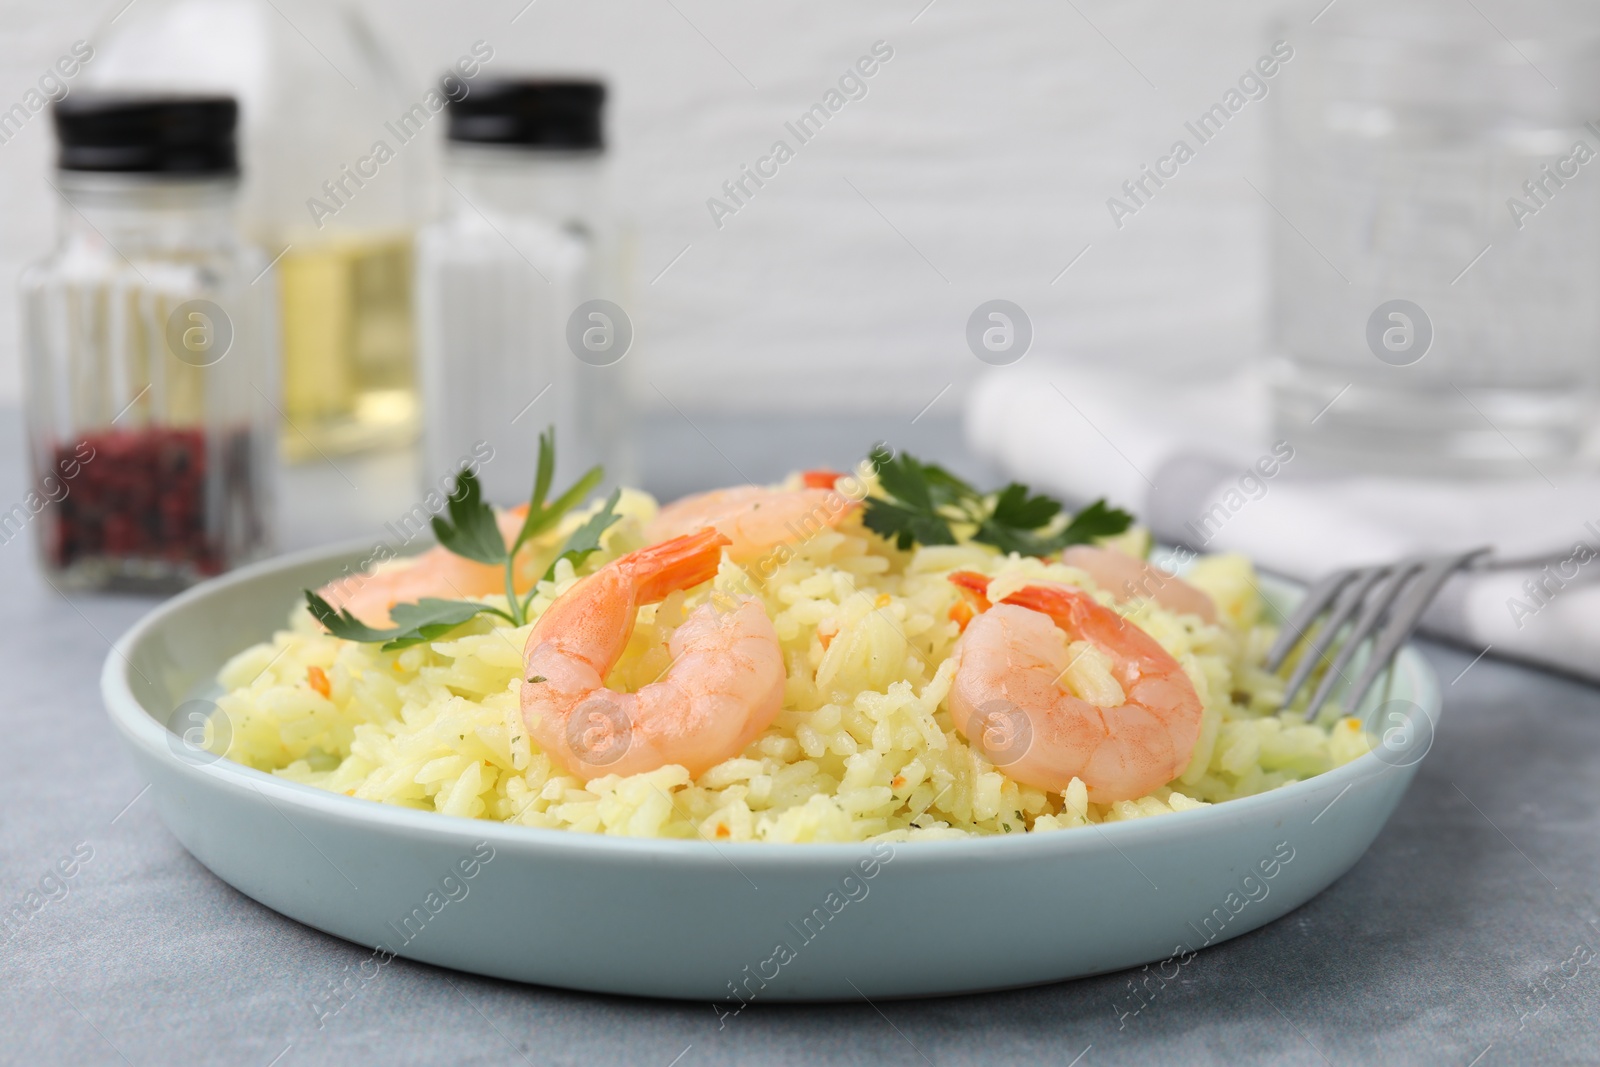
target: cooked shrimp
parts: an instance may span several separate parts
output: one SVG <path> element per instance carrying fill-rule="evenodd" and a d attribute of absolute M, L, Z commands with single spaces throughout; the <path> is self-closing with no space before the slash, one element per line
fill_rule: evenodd
<path fill-rule="evenodd" d="M 779 545 L 803 541 L 823 529 L 835 527 L 859 505 L 833 488 L 840 475 L 827 471 L 810 471 L 802 475 L 806 489 L 778 490 L 752 485 L 738 486 L 685 497 L 661 509 L 646 531 L 647 542 L 655 543 L 706 527 L 714 527 L 729 540 L 728 555 L 737 563 L 746 564 Z"/>
<path fill-rule="evenodd" d="M 485 564 L 459 556 L 438 545 L 405 561 L 370 574 L 352 575 L 333 581 L 317 592 L 335 608 L 346 608 L 359 620 L 371 626 L 385 627 L 391 624 L 390 609 L 397 603 L 414 602 L 422 598 L 463 599 L 505 593 L 505 570 L 502 564 Z M 497 513 L 498 526 L 508 546 L 519 532 L 528 507 L 524 506 Z M 527 592 L 538 575 L 521 566 L 516 576 L 518 592 Z"/>
<path fill-rule="evenodd" d="M 1110 593 L 1121 602 L 1147 597 L 1175 613 L 1196 615 L 1207 623 L 1214 623 L 1217 617 L 1215 604 L 1206 593 L 1141 559 L 1115 549 L 1085 545 L 1074 545 L 1062 551 L 1061 560 L 1064 564 L 1086 571 L 1099 587 Z"/>
<path fill-rule="evenodd" d="M 633 775 L 671 764 L 682 765 L 694 775 L 738 754 L 771 723 L 782 707 L 786 670 L 777 635 L 761 603 L 752 597 L 720 597 L 726 604 L 706 603 L 692 611 L 669 640 L 672 664 L 660 678 L 629 694 L 610 690 L 603 681 L 629 642 L 639 607 L 713 578 L 728 538 L 710 527 L 619 557 L 573 587 L 542 614 L 527 639 L 521 701 L 524 722 L 540 748 L 568 771 L 586 780 L 605 774 Z"/>
<path fill-rule="evenodd" d="M 958 730 L 1017 782 L 1059 793 L 1077 776 L 1097 803 L 1138 798 L 1171 781 L 1186 768 L 1199 734 L 1202 706 L 1194 686 L 1175 659 L 1142 630 L 1079 589 L 1050 583 L 1025 586 L 971 621 L 952 652 L 958 663 L 947 702 Z M 1068 642 L 1086 640 L 1109 656 L 1125 702 L 1102 708 L 1067 691 L 1060 682 L 1073 661 Z M 984 592 L 988 579 L 960 571 L 950 579 L 965 589 Z"/>

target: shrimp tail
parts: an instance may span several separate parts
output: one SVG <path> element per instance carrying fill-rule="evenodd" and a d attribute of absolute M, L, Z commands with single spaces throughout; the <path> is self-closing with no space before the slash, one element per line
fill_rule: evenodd
<path fill-rule="evenodd" d="M 829 470 L 809 470 L 802 473 L 802 480 L 804 487 L 812 489 L 834 489 L 838 480 L 843 477 L 841 473 Z"/>
<path fill-rule="evenodd" d="M 1157 642 L 1141 629 L 1115 613 L 1107 611 L 1087 592 L 1064 586 L 1026 586 L 1005 597 L 1001 602 L 1035 611 L 1048 616 L 1063 632 L 1099 643 L 1114 643 L 1135 649 L 1142 659 L 1154 661 L 1163 659 L 1167 655 Z M 969 571 L 957 571 L 948 575 L 948 580 L 973 598 L 982 612 L 992 607 L 986 595 L 990 582 L 988 577 Z"/>
<path fill-rule="evenodd" d="M 1026 585 L 999 602 L 1041 613 L 1068 633 L 1077 633 L 1091 640 L 1144 641 L 1158 649 L 1155 639 L 1113 611 L 1109 614 L 1091 594 L 1065 585 Z M 989 579 L 972 571 L 955 571 L 949 574 L 949 581 L 978 601 L 980 611 L 989 610 Z M 1149 649 L 1141 648 L 1142 653 L 1149 654 Z"/>
<path fill-rule="evenodd" d="M 658 602 L 674 591 L 691 588 L 716 576 L 724 546 L 731 544 L 731 540 L 710 526 L 696 532 L 680 536 L 636 551 L 617 561 L 619 568 L 638 580 L 638 604 Z"/>
<path fill-rule="evenodd" d="M 1147 664 L 1166 663 L 1171 656 L 1142 629 L 1116 613 L 1105 608 L 1088 592 L 1064 586 L 1027 586 L 1007 596 L 1002 602 L 1044 614 L 1067 634 L 1105 646 L 1124 648 Z"/>
<path fill-rule="evenodd" d="M 979 611 L 987 611 L 992 606 L 986 595 L 990 580 L 988 577 L 971 571 L 957 571 L 948 575 L 948 580 L 959 588 L 975 602 Z"/>

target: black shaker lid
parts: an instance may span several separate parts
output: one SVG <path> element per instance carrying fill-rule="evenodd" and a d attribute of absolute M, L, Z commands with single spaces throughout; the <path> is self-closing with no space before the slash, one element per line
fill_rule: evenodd
<path fill-rule="evenodd" d="M 77 92 L 57 102 L 52 110 L 59 147 L 58 168 L 67 171 L 77 171 L 187 175 L 232 175 L 238 172 L 235 132 L 238 115 L 237 102 L 230 96 Z"/>
<path fill-rule="evenodd" d="M 553 149 L 595 150 L 604 149 L 602 114 L 607 89 L 600 81 L 576 79 L 487 79 L 470 83 L 467 95 L 448 104 L 448 138 L 451 142 Z"/>

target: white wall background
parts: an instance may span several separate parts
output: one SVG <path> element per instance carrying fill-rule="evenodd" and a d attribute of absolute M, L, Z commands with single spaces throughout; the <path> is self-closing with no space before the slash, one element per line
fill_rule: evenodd
<path fill-rule="evenodd" d="M 1318 31 L 1310 22 L 1326 0 L 1279 5 L 1260 0 L 899 0 L 736 3 L 731 0 L 536 0 L 512 22 L 527 0 L 366 0 L 365 6 L 423 88 L 477 37 L 496 47 L 495 71 L 600 71 L 613 85 L 611 125 L 620 197 L 637 230 L 634 367 L 642 403 L 662 404 L 651 382 L 685 408 L 767 410 L 809 405 L 920 408 L 952 382 L 941 406 L 959 402 L 960 384 L 985 371 L 964 345 L 964 322 L 978 302 L 1000 296 L 1023 305 L 1036 325 L 1035 349 L 1164 369 L 1205 370 L 1256 354 L 1262 347 L 1268 211 L 1244 179 L 1267 188 L 1259 147 L 1268 110 L 1252 103 L 1121 231 L 1112 224 L 1105 199 L 1156 157 L 1267 48 L 1269 18 L 1281 11 L 1289 40 Z M 0 403 L 19 395 L 15 272 L 50 246 L 56 205 L 42 178 L 53 152 L 43 115 L 0 152 Z M 852 102 L 720 231 L 704 204 L 880 38 L 895 49 L 863 100 Z M 58 0 L 0 14 L 0 99 L 15 100 L 73 39 L 88 36 L 125 1 Z M 1517 20 L 1507 1 L 1480 5 L 1504 26 Z"/>

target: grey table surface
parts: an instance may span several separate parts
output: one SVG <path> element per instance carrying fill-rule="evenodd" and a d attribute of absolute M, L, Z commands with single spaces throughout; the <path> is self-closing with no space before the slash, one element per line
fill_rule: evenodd
<path fill-rule="evenodd" d="M 60 594 L 42 579 L 24 538 L 0 546 L 0 599 L 9 622 L 0 669 L 0 908 L 22 910 L 0 936 L 0 1062 L 9 1063 L 242 1064 L 621 1063 L 684 1067 L 717 1063 L 1255 1063 L 1406 1064 L 1600 1063 L 1600 689 L 1450 648 L 1424 646 L 1448 693 L 1440 733 L 1400 809 L 1356 868 L 1311 902 L 1269 927 L 1207 949 L 1136 1015 L 1125 1016 L 1131 972 L 997 994 L 902 1002 L 753 1006 L 721 1027 L 711 1005 L 597 996 L 490 980 L 396 959 L 337 1016 L 319 1021 L 317 1005 L 370 951 L 308 929 L 237 893 L 189 856 L 163 826 L 104 715 L 96 686 L 108 645 L 154 603 L 147 599 Z M 775 476 L 795 459 L 847 463 L 871 438 L 871 420 L 846 418 L 784 426 L 757 419 L 661 423 L 641 467 L 646 485 L 666 495 L 733 479 L 725 453 L 752 477 Z M 363 493 L 326 492 L 330 472 L 294 471 L 284 515 L 287 548 L 363 533 L 414 495 L 405 459 L 340 460 Z M 968 468 L 954 422 L 931 418 L 894 430 L 903 447 Z M 23 492 L 16 415 L 0 412 L 0 500 L 7 506 Z"/>

